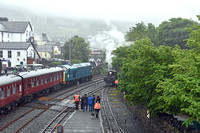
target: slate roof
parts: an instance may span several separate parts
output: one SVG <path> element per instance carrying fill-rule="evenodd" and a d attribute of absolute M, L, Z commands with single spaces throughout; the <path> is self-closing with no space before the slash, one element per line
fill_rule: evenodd
<path fill-rule="evenodd" d="M 4 49 L 8 50 L 6 49 L 17 50 L 27 50 L 28 48 L 31 44 L 30 42 L 0 42 L 0 49 Z"/>
<path fill-rule="evenodd" d="M 53 51 L 52 48 L 53 47 L 55 46 L 49 45 L 44 46 L 46 45 L 38 45 L 37 48 L 38 52 L 45 52 L 45 49 L 46 49 L 46 52 L 52 52 Z M 46 48 L 45 48 L 45 47 L 46 47 Z"/>
<path fill-rule="evenodd" d="M 30 22 L 15 21 L 0 21 L 0 31 L 2 31 L 14 33 L 24 33 L 27 27 L 30 23 Z M 32 30 L 32 27 L 31 28 Z"/>
<path fill-rule="evenodd" d="M 42 33 L 42 40 L 45 41 L 49 41 L 48 37 L 47 37 L 46 33 Z"/>

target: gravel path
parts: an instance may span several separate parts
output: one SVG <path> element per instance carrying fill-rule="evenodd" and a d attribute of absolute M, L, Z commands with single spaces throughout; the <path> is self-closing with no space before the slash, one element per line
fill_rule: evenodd
<path fill-rule="evenodd" d="M 111 88 L 109 92 L 109 94 L 110 104 L 112 105 L 112 109 L 115 116 L 122 128 L 126 133 L 145 133 L 147 132 L 140 121 L 137 118 L 129 109 L 125 103 L 123 102 L 123 98 L 122 94 L 119 93 L 115 88 Z"/>

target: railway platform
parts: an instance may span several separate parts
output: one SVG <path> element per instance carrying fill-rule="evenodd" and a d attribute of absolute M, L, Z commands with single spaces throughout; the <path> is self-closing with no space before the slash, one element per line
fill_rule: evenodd
<path fill-rule="evenodd" d="M 104 132 L 103 129 L 101 116 L 101 112 L 100 110 L 99 117 L 100 118 L 93 117 L 89 111 L 75 110 L 69 117 L 61 126 L 58 130 L 61 128 L 63 129 L 61 131 L 57 131 L 57 133 L 102 133 Z M 58 101 L 58 99 L 46 101 L 47 98 L 40 98 L 38 102 L 45 104 L 50 104 L 54 105 L 49 109 L 59 111 L 63 110 L 64 107 L 75 108 L 75 105 L 74 100 L 70 100 L 68 99 L 60 101 Z M 79 104 L 79 109 L 81 108 Z"/>
<path fill-rule="evenodd" d="M 98 115 L 100 115 L 99 118 L 93 117 L 91 116 L 91 112 L 87 111 L 86 113 L 86 111 L 84 112 L 80 110 L 76 110 L 67 121 L 65 121 L 64 125 L 63 123 L 64 133 L 81 133 L 79 132 L 86 133 L 103 133 L 103 129 L 101 117 L 101 113 Z"/>

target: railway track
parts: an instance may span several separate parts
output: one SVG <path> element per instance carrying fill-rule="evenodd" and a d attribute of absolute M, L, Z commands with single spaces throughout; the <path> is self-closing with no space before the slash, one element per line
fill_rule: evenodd
<path fill-rule="evenodd" d="M 73 108 L 74 109 L 70 108 L 67 107 L 65 108 L 53 119 L 52 120 L 52 121 L 47 124 L 45 128 L 41 131 L 41 133 L 45 133 L 46 132 L 51 133 L 55 131 L 56 127 L 56 125 L 61 124 L 62 126 L 63 122 L 62 122 L 64 118 L 68 115 L 69 117 L 70 112 L 74 112 L 76 110 Z M 94 94 L 100 91 L 106 87 L 104 86 L 100 86 L 95 89 L 88 92 L 89 96 L 90 95 Z"/>
<path fill-rule="evenodd" d="M 123 129 L 121 128 L 114 115 L 112 109 L 112 107 L 109 101 L 109 88 L 105 88 L 102 93 L 102 101 L 101 103 L 102 117 L 104 121 L 104 130 L 105 132 L 114 133 L 124 133 Z"/>
<path fill-rule="evenodd" d="M 46 127 L 41 131 L 41 133 L 45 133 L 46 132 L 51 133 L 55 131 L 56 130 L 56 126 L 59 124 L 63 124 L 66 117 L 70 115 L 71 113 L 75 111 L 75 109 L 72 109 L 67 107 L 63 109 L 57 116 L 52 119 L 53 120 L 49 122 L 48 125 L 44 126 Z"/>
<path fill-rule="evenodd" d="M 54 105 L 36 105 L 21 115 L 12 120 L 4 125 L 0 127 L 0 132 L 10 132 L 10 131 L 18 133 L 19 132 L 29 124 L 37 118 L 39 117 L 52 107 Z M 48 100 L 60 99 L 57 101 L 61 101 L 69 97 L 74 95 L 76 93 L 86 89 L 88 87 L 90 87 L 97 83 L 101 83 L 101 81 L 97 81 L 99 80 L 82 85 L 78 86 L 79 88 L 82 87 L 81 89 L 73 88 L 75 89 L 68 90 L 56 95 L 56 96 L 49 98 L 45 98 Z M 74 109 L 71 108 L 71 109 L 64 108 L 62 113 L 59 115 L 64 117 L 63 118 L 67 115 L 66 113 L 67 112 L 69 113 L 70 112 Z M 55 126 L 53 130 L 53 127 L 50 131 L 54 132 Z M 48 126 L 47 129 L 44 129 L 49 131 Z M 66 115 L 63 116 L 62 114 L 64 114 L 64 112 Z M 68 110 L 69 110 L 71 111 L 67 111 Z M 18 127 L 17 129 L 15 128 Z M 49 125 L 51 125 L 50 123 Z M 56 118 L 55 119 L 56 121 Z"/>

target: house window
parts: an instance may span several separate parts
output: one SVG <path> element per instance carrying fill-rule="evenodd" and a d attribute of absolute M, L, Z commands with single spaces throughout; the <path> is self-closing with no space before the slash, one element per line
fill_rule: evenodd
<path fill-rule="evenodd" d="M 20 52 L 17 52 L 17 56 L 19 57 L 20 56 Z"/>
<path fill-rule="evenodd" d="M 11 62 L 8 62 L 8 67 L 11 67 Z"/>
<path fill-rule="evenodd" d="M 12 58 L 12 52 L 10 51 L 8 51 L 8 58 Z"/>
<path fill-rule="evenodd" d="M 3 51 L 0 51 L 0 58 L 3 58 Z"/>
<path fill-rule="evenodd" d="M 26 37 L 28 37 L 28 31 L 26 31 Z"/>

